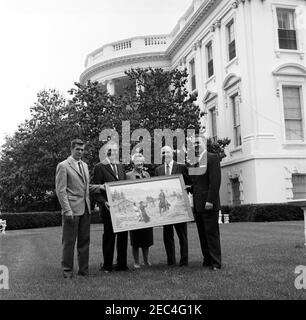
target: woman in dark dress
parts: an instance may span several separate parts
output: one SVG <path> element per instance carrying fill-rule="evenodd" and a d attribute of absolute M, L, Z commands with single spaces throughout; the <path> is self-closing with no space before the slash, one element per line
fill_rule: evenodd
<path fill-rule="evenodd" d="M 142 249 L 144 265 L 151 266 L 151 264 L 148 259 L 149 253 L 149 247 L 153 245 L 153 228 L 153 227 L 136 230 L 130 231 L 130 235 L 132 250 L 134 261 L 134 268 L 140 268 L 139 259 L 139 248 Z M 132 180 L 146 178 L 150 178 L 150 176 L 147 172 L 143 170 L 144 158 L 142 154 L 137 153 L 132 156 L 132 161 L 134 165 L 134 169 L 126 174 L 128 180 Z M 142 201 L 138 205 L 140 215 L 141 217 L 141 221 L 147 222 L 151 219 L 147 214 L 145 209 L 147 205 Z"/>

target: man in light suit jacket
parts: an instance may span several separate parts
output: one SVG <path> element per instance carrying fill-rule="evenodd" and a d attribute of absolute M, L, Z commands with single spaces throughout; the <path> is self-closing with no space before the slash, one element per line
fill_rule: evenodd
<path fill-rule="evenodd" d="M 79 266 L 78 275 L 85 276 L 89 275 L 88 274 L 90 232 L 90 205 L 89 192 L 100 193 L 104 186 L 98 185 L 89 185 L 89 173 L 87 164 L 81 160 L 84 152 L 85 145 L 83 141 L 76 139 L 71 142 L 71 157 L 58 164 L 56 171 L 56 177 L 55 181 L 56 187 L 56 192 L 62 211 L 62 224 L 63 228 L 62 237 L 62 265 L 64 278 L 73 278 L 74 247 L 77 240 L 78 262 Z"/>
<path fill-rule="evenodd" d="M 199 236 L 201 248 L 203 256 L 203 267 L 209 267 L 214 271 L 221 268 L 221 252 L 220 237 L 218 219 L 219 211 L 221 207 L 220 202 L 219 192 L 221 181 L 221 173 L 219 155 L 207 152 L 205 138 L 199 134 L 194 140 L 195 148 L 198 148 L 199 158 L 197 165 L 191 169 L 196 169 L 191 176 L 194 206 L 194 214 Z"/>
<path fill-rule="evenodd" d="M 115 241 L 117 237 L 117 264 L 115 267 L 115 271 L 123 271 L 128 270 L 127 263 L 127 252 L 128 232 L 120 232 L 116 234 L 114 233 L 110 214 L 108 201 L 106 192 L 104 191 L 100 194 L 95 194 L 95 201 L 98 203 L 104 226 L 102 241 L 103 261 L 100 266 L 100 271 L 107 273 L 113 271 L 113 261 Z M 104 147 L 106 154 L 106 158 L 99 163 L 95 165 L 93 179 L 94 183 L 101 184 L 105 184 L 105 182 L 109 182 L 122 180 L 126 180 L 126 174 L 123 165 L 117 162 L 118 154 L 118 145 L 110 140 Z"/>
<path fill-rule="evenodd" d="M 165 225 L 163 228 L 163 236 L 164 244 L 167 256 L 167 264 L 170 266 L 176 264 L 175 247 L 174 236 L 174 232 L 173 228 L 175 228 L 177 235 L 179 239 L 180 247 L 180 254 L 181 256 L 179 266 L 188 266 L 188 250 L 187 227 L 187 223 L 185 222 L 183 223 L 179 223 L 172 225 Z M 190 183 L 186 166 L 179 164 L 173 160 L 173 152 L 172 148 L 168 146 L 164 146 L 161 150 L 163 159 L 164 159 L 164 164 L 156 168 L 155 172 L 155 176 L 160 176 L 176 174 L 182 174 L 186 185 L 190 184 Z"/>

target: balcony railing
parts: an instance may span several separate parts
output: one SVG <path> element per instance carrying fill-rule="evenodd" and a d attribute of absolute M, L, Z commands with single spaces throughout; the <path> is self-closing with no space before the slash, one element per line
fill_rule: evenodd
<path fill-rule="evenodd" d="M 108 44 L 107 44 L 88 55 L 86 62 L 85 67 L 89 67 L 97 63 L 106 61 L 111 59 L 125 56 L 129 55 L 147 53 L 161 52 L 166 51 L 168 46 L 171 41 L 171 37 L 167 35 L 154 35 L 152 36 L 148 36 L 136 37 Z"/>
<path fill-rule="evenodd" d="M 167 43 L 167 37 L 165 36 L 158 36 L 156 37 L 148 37 L 144 38 L 144 40 L 145 46 L 149 46 L 162 45 L 166 45 Z"/>
<path fill-rule="evenodd" d="M 132 44 L 132 41 L 123 41 L 125 42 L 120 42 L 113 45 L 114 51 L 124 50 L 127 49 L 131 48 Z"/>

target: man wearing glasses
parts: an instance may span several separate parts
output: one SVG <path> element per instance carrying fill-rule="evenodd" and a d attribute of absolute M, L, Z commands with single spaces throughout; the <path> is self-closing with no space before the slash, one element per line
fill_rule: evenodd
<path fill-rule="evenodd" d="M 167 263 L 170 267 L 176 264 L 175 248 L 174 233 L 174 227 L 179 238 L 180 248 L 180 266 L 188 266 L 188 250 L 187 227 L 187 223 L 185 222 L 183 223 L 179 223 L 172 225 L 165 225 L 163 228 L 163 236 L 164 244 L 167 256 Z M 189 180 L 187 169 L 185 165 L 178 164 L 177 162 L 173 160 L 173 149 L 169 146 L 165 146 L 161 149 L 163 164 L 155 169 L 155 176 L 160 176 L 176 174 L 182 174 L 186 185 L 190 185 Z"/>

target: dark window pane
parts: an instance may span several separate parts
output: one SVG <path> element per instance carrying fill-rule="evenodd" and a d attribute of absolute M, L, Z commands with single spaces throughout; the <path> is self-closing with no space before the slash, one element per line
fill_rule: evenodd
<path fill-rule="evenodd" d="M 196 89 L 196 79 L 194 74 L 191 78 L 192 91 Z"/>
<path fill-rule="evenodd" d="M 235 179 L 231 179 L 232 189 L 232 202 L 235 207 L 235 205 L 239 205 L 241 204 L 240 195 L 240 183 L 238 178 L 233 178 Z"/>
<path fill-rule="evenodd" d="M 288 140 L 303 140 L 304 138 L 303 122 L 302 107 L 300 96 L 300 88 L 291 86 L 283 86 L 283 96 L 284 116 L 285 120 L 286 138 Z"/>
<path fill-rule="evenodd" d="M 306 199 L 306 175 L 304 174 L 292 174 L 292 182 L 293 188 L 292 190 L 294 199 Z"/>
<path fill-rule="evenodd" d="M 296 31 L 297 30 L 290 30 L 282 29 L 278 29 L 279 44 L 279 48 L 282 49 L 286 49 L 297 50 Z"/>
<path fill-rule="evenodd" d="M 210 78 L 214 73 L 213 60 L 210 60 L 208 63 L 208 77 Z"/>
<path fill-rule="evenodd" d="M 234 58 L 236 57 L 236 50 L 235 45 L 235 41 L 234 39 L 231 43 L 230 41 L 228 48 L 229 46 L 229 61 L 230 61 Z"/>

